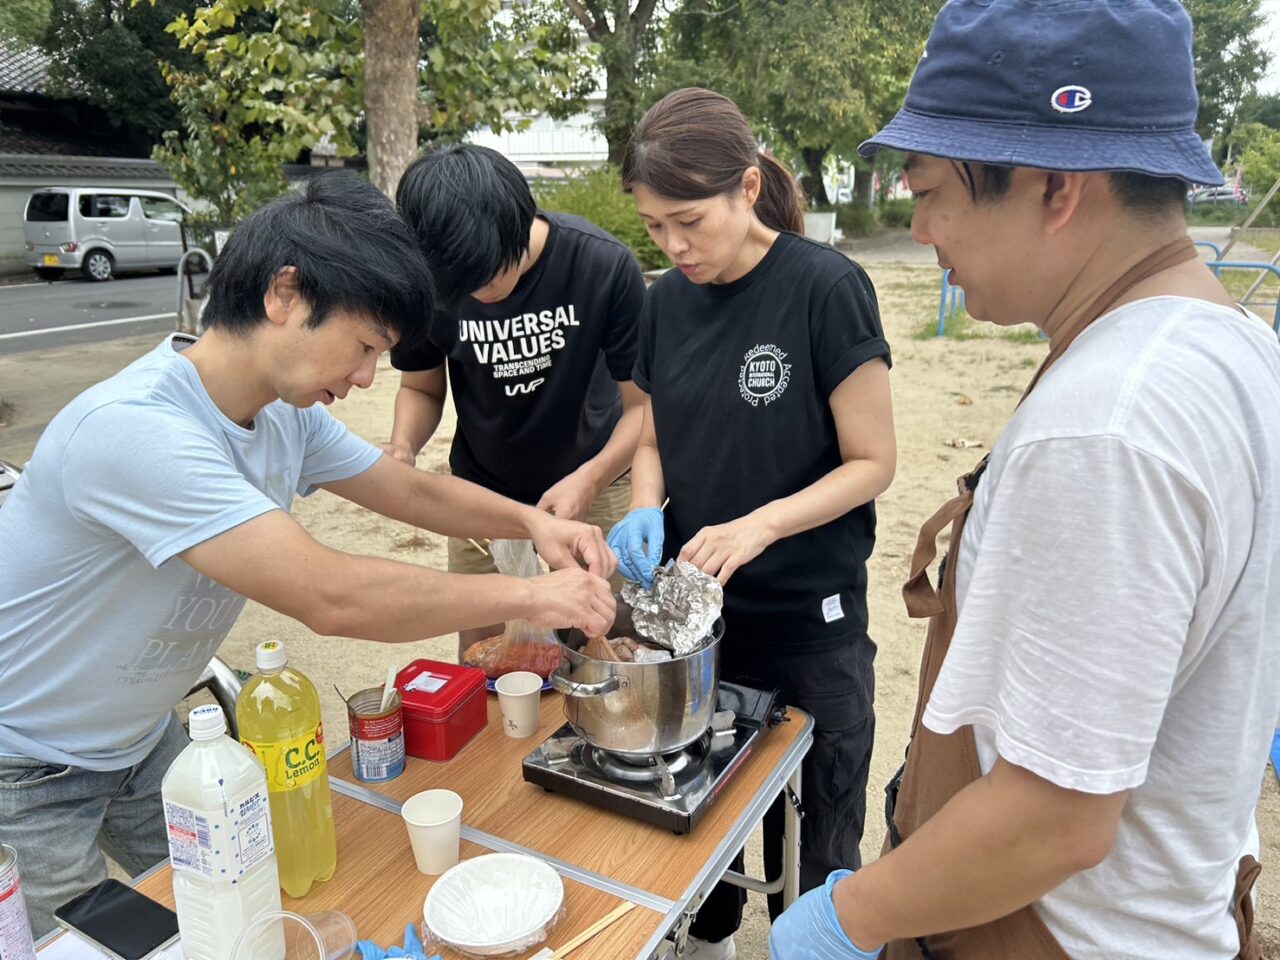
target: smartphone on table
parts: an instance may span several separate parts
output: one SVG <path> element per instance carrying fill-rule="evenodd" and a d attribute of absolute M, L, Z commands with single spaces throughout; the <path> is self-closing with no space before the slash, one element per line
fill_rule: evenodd
<path fill-rule="evenodd" d="M 177 917 L 173 911 L 115 879 L 108 879 L 57 908 L 54 914 L 57 922 L 117 960 L 145 960 L 154 956 L 177 939 L 179 932 Z"/>

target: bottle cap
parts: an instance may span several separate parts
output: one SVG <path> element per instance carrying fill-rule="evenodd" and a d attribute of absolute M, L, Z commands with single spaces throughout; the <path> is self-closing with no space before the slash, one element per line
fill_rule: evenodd
<path fill-rule="evenodd" d="M 190 737 L 194 741 L 205 741 L 215 739 L 225 733 L 227 729 L 225 718 L 221 706 L 215 705 L 201 705 L 191 710 L 188 716 L 188 725 Z"/>
<path fill-rule="evenodd" d="M 287 662 L 287 656 L 284 644 L 279 641 L 266 641 L 259 644 L 256 649 L 256 664 L 259 670 L 279 669 L 285 666 Z"/>

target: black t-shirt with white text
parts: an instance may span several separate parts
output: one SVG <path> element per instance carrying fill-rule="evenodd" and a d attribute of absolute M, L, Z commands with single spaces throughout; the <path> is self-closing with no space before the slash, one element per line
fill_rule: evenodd
<path fill-rule="evenodd" d="M 843 463 L 829 396 L 859 365 L 877 358 L 891 362 L 872 286 L 862 269 L 833 248 L 784 232 L 752 271 L 730 284 L 693 284 L 677 271 L 668 271 L 647 293 L 634 380 L 651 398 L 658 447 L 669 503 L 665 510 L 667 556 L 672 556 L 703 527 L 736 519 L 769 502 L 799 492 Z M 869 502 L 817 528 L 778 541 L 733 574 L 725 590 L 726 643 L 792 653 L 830 651 L 867 630 L 866 567 L 875 539 L 875 506 Z"/>
<path fill-rule="evenodd" d="M 601 451 L 622 414 L 618 382 L 631 380 L 644 292 L 643 276 L 631 251 L 613 236 L 578 216 L 539 212 L 550 228 L 542 253 L 505 300 L 488 305 L 467 297 L 455 308 L 433 316 L 425 339 L 411 348 L 392 350 L 392 365 L 403 371 L 431 370 L 448 360 L 447 374 L 457 414 L 457 426 L 450 455 L 453 474 L 525 503 L 535 503 L 547 489 Z"/>

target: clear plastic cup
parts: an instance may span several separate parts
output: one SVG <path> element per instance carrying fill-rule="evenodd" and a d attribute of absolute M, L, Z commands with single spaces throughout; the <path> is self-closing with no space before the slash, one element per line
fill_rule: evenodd
<path fill-rule="evenodd" d="M 346 960 L 356 955 L 356 927 L 351 918 L 343 912 L 332 910 L 305 915 L 284 911 L 272 911 L 259 916 L 237 937 L 230 960 Z"/>

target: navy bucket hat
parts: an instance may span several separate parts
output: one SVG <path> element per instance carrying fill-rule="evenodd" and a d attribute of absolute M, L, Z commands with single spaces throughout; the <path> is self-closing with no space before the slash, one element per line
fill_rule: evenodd
<path fill-rule="evenodd" d="M 951 0 L 941 9 L 900 111 L 877 135 L 861 144 L 859 154 L 868 159 L 884 147 L 966 161 L 1067 171 L 1128 171 L 1216 186 L 1225 182 L 1195 129 L 1198 104 L 1191 46 L 1191 20 L 1178 0 Z"/>

